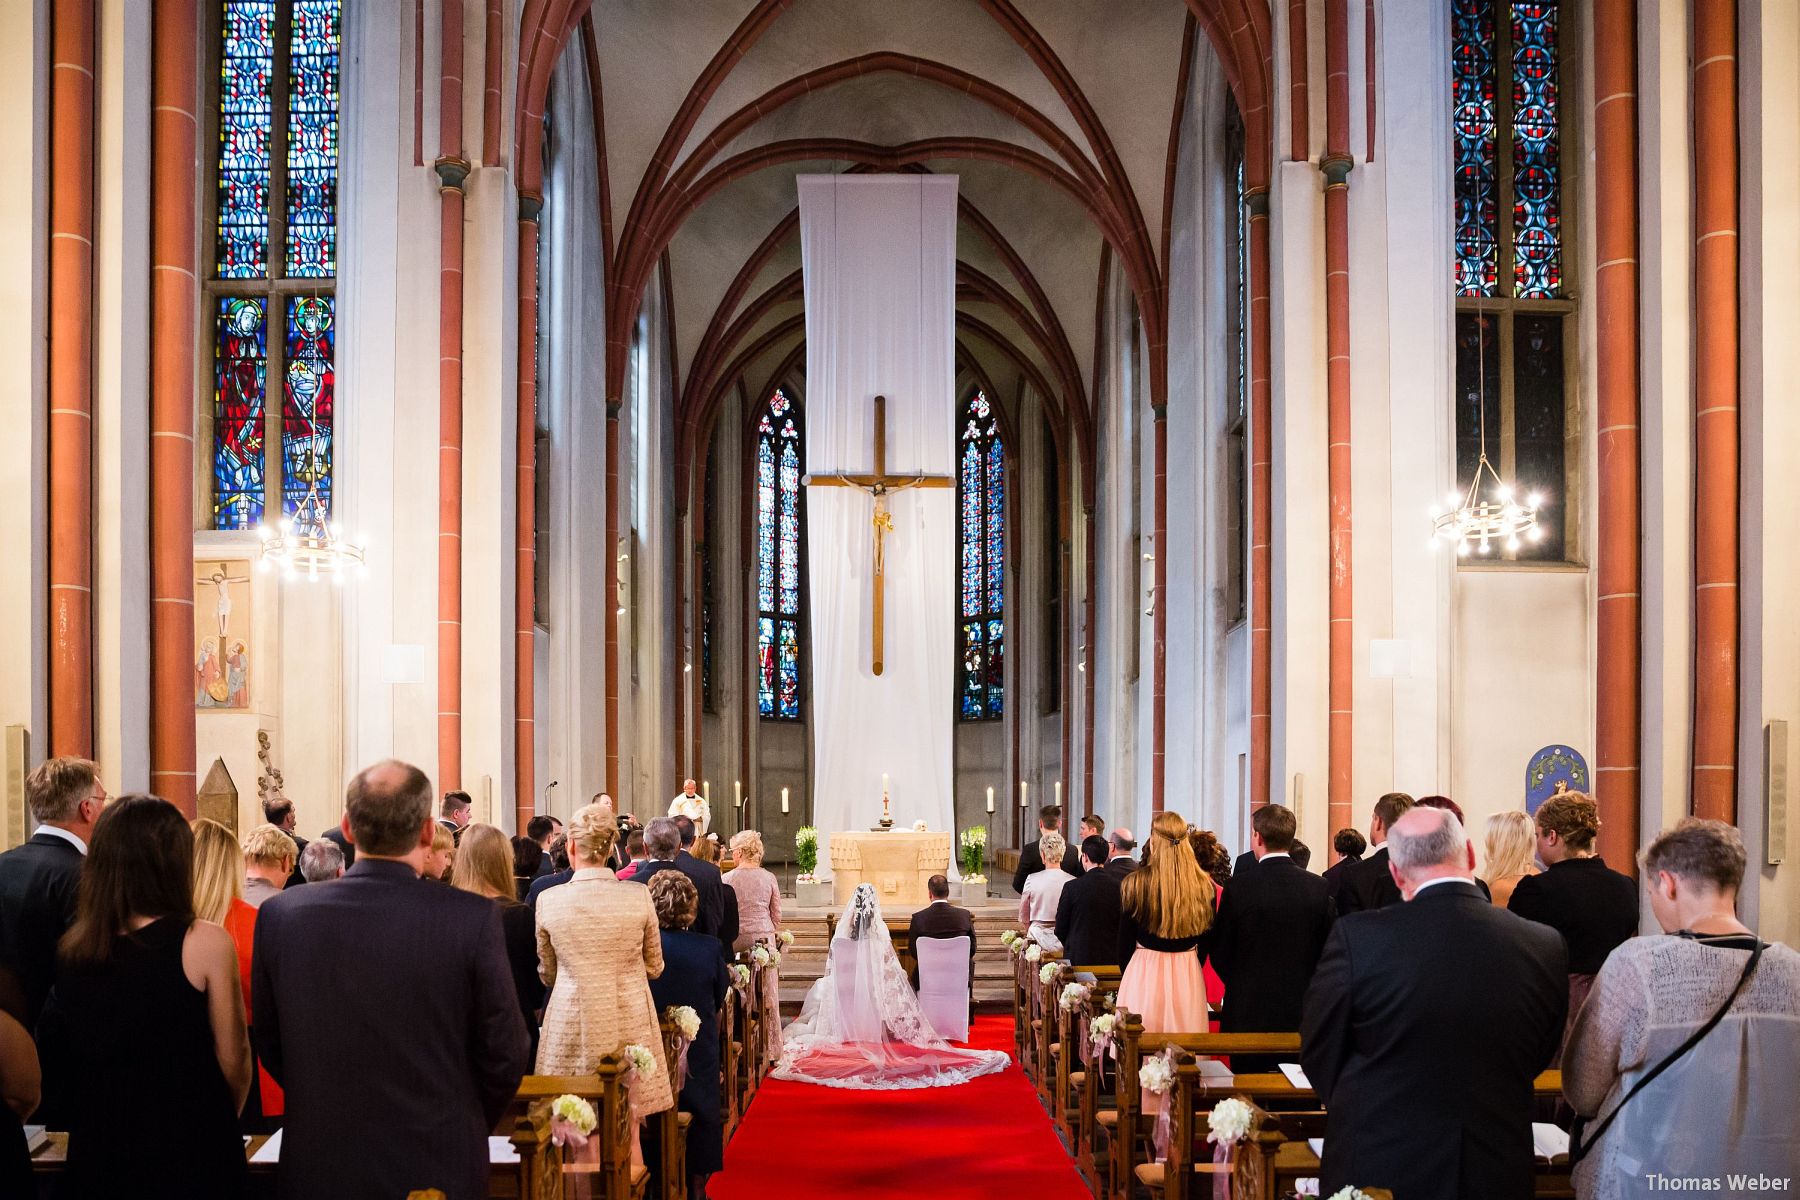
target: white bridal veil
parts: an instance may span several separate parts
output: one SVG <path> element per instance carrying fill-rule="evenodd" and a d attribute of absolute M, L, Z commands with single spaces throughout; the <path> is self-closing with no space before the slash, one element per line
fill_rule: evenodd
<path fill-rule="evenodd" d="M 772 1074 L 778 1078 L 852 1089 L 906 1089 L 954 1085 L 1004 1069 L 1010 1059 L 1003 1051 L 959 1050 L 940 1037 L 925 1017 L 894 950 L 873 887 L 863 883 L 846 906 L 831 943 L 827 972 L 809 990 L 801 1015 L 786 1031 L 782 1057 Z"/>

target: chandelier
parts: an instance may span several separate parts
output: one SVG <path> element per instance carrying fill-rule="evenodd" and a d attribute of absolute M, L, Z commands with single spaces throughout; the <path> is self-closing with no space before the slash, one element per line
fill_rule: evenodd
<path fill-rule="evenodd" d="M 266 571 L 279 570 L 285 580 L 328 578 L 341 585 L 349 575 L 366 578 L 366 538 L 346 539 L 339 525 L 329 520 L 326 502 L 320 491 L 320 481 L 330 482 L 330 432 L 315 418 L 321 397 L 329 407 L 332 372 L 329 363 L 304 352 L 293 357 L 287 366 L 286 388 L 307 430 L 288 447 L 294 463 L 293 478 L 304 481 L 307 487 L 290 514 L 283 514 L 274 525 L 262 525 L 260 567 Z M 302 299 L 296 306 L 292 322 L 303 347 L 322 342 L 332 320 L 331 306 L 316 296 Z"/>
<path fill-rule="evenodd" d="M 1434 550 L 1440 542 L 1454 544 L 1458 555 L 1491 554 L 1493 542 L 1500 542 L 1508 552 L 1517 552 L 1525 541 L 1536 543 L 1544 538 L 1544 529 L 1538 525 L 1538 511 L 1544 499 L 1539 493 L 1530 493 L 1521 500 L 1495 470 L 1486 454 L 1485 366 L 1485 316 L 1478 316 L 1478 413 L 1480 438 L 1478 460 L 1466 492 L 1451 491 L 1444 506 L 1433 505 L 1429 511 L 1434 527 L 1430 545 Z M 1482 496 L 1484 477 L 1492 482 L 1491 499 Z"/>

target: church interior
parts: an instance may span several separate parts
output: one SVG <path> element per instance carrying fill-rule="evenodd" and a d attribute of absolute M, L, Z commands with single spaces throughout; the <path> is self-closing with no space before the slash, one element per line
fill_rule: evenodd
<path fill-rule="evenodd" d="M 1800 939 L 1800 823 L 1786 816 L 1800 705 L 1800 547 L 1769 522 L 1800 506 L 1800 343 L 1800 6 L 1765 0 L 16 0 L 0 10 L 0 309 L 0 350 L 20 368 L 0 396 L 0 850 L 31 836 L 26 778 L 48 758 L 92 759 L 111 797 L 147 792 L 244 835 L 284 798 L 302 835 L 337 828 L 358 771 L 397 758 L 510 837 L 600 797 L 648 822 L 691 780 L 720 843 L 755 829 L 792 908 L 819 912 L 793 953 L 821 973 L 844 892 L 798 892 L 846 853 L 798 843 L 882 823 L 950 838 L 960 897 L 988 878 L 977 1022 L 1026 1006 L 1006 1044 L 1039 1096 L 1014 1118 L 1093 1157 L 1054 1048 L 1031 1041 L 1036 975 L 990 937 L 1019 913 L 1011 879 L 1049 806 L 1143 838 L 1171 811 L 1239 855 L 1263 806 L 1286 807 L 1318 873 L 1386 792 L 1453 797 L 1477 851 L 1487 821 L 1567 790 L 1593 797 L 1599 856 L 1630 877 L 1654 837 L 1692 815 L 1737 827 L 1746 859 L 1736 913 L 1770 944 Z M 818 451 L 871 397 L 845 394 L 814 265 L 805 183 L 890 183 L 948 197 L 943 359 L 926 400 L 890 389 L 886 421 L 933 412 L 937 491 L 905 483 L 892 502 L 948 514 L 921 547 L 881 487 L 824 495 L 834 473 L 885 469 Z M 848 706 L 833 676 L 874 680 L 860 656 L 887 634 L 893 680 L 929 650 L 928 688 L 886 708 Z M 1046 1168 L 1038 1154 L 990 1168 L 993 1187 Z M 764 1126 L 763 1140 L 803 1136 L 817 1107 Z M 708 1195 L 765 1195 L 725 1172 Z M 808 982 L 795 974 L 779 993 L 791 1017 Z M 908 724 L 938 758 L 921 776 Z"/>

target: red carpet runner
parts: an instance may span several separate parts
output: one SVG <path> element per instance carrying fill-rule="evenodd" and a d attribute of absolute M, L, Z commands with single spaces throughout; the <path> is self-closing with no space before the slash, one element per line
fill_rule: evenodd
<path fill-rule="evenodd" d="M 1089 1195 L 1031 1086 L 1015 1062 L 1005 1071 L 957 1087 L 906 1091 L 852 1091 L 772 1079 L 763 1084 L 725 1153 L 725 1170 L 712 1178 L 707 1191 L 712 1200 L 825 1200 L 838 1197 L 950 1200 L 995 1200 L 1027 1196 L 1034 1200 L 1084 1200 Z M 968 1045 L 1011 1051 L 1011 1018 L 1003 1015 L 977 1016 Z"/>

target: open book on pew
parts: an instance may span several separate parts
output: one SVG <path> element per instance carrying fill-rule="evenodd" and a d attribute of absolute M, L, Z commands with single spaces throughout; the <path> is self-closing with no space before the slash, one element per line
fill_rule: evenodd
<path fill-rule="evenodd" d="M 514 1164 L 520 1161 L 518 1150 L 507 1137 L 490 1135 L 488 1140 L 491 1165 Z M 283 1130 L 277 1129 L 251 1157 L 251 1163 L 270 1164 L 279 1162 Z"/>
<path fill-rule="evenodd" d="M 1298 1089 L 1311 1090 L 1310 1082 L 1299 1064 L 1295 1063 L 1279 1063 L 1278 1068 L 1292 1086 Z"/>
<path fill-rule="evenodd" d="M 1570 1134 L 1554 1124 L 1535 1121 L 1532 1125 L 1532 1135 L 1535 1155 L 1539 1162 L 1554 1165 L 1563 1165 L 1569 1163 L 1570 1147 Z"/>

